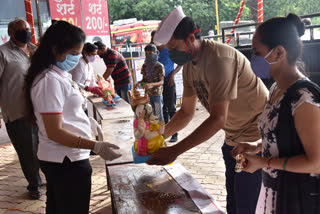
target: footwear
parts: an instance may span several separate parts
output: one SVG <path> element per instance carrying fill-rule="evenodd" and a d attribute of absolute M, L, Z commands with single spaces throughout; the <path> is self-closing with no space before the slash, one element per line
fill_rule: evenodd
<path fill-rule="evenodd" d="M 36 200 L 40 199 L 41 195 L 42 195 L 40 191 L 36 190 L 34 191 L 29 191 L 29 197 L 34 200 Z"/>
<path fill-rule="evenodd" d="M 175 135 L 172 135 L 171 139 L 168 141 L 172 143 L 174 142 L 177 142 L 178 138 L 177 134 L 173 134 Z"/>
<path fill-rule="evenodd" d="M 98 155 L 92 151 L 90 151 L 90 156 L 93 156 Z"/>

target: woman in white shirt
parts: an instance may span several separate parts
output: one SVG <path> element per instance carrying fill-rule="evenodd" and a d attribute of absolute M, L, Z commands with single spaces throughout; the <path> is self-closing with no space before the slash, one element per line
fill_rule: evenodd
<path fill-rule="evenodd" d="M 103 97 L 103 92 L 101 88 L 97 85 L 93 67 L 91 63 L 95 61 L 97 53 L 98 48 L 96 45 L 89 43 L 85 43 L 82 52 L 82 56 L 79 61 L 78 65 L 75 67 L 71 73 L 72 75 L 72 79 L 82 88 L 87 91 L 89 91 L 93 93 Z"/>
<path fill-rule="evenodd" d="M 87 214 L 89 210 L 91 187 L 91 178 L 92 170 L 89 160 L 89 154 L 91 149 L 105 160 L 112 160 L 122 155 L 116 153 L 111 149 L 119 149 L 115 145 L 105 142 L 99 142 L 91 140 L 91 134 L 90 123 L 82 108 L 82 105 L 85 99 L 80 92 L 78 85 L 73 81 L 69 73 L 78 63 L 85 39 L 85 34 L 80 28 L 63 21 L 58 21 L 49 27 L 40 42 L 40 44 L 33 56 L 31 64 L 26 77 L 26 92 L 29 111 L 29 118 L 33 118 L 39 128 L 39 139 L 38 158 L 40 162 L 40 167 L 45 175 L 47 182 L 47 191 L 46 214 L 68 214 L 72 213 L 83 214 Z"/>

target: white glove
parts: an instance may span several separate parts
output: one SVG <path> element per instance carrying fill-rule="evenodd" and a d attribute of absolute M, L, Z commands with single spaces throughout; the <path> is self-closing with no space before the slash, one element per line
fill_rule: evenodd
<path fill-rule="evenodd" d="M 100 141 L 96 142 L 94 147 L 93 152 L 97 154 L 105 160 L 107 160 L 111 161 L 120 157 L 121 157 L 121 154 L 119 154 L 113 151 L 113 149 L 120 149 L 119 147 L 113 144 L 105 142 L 98 142 Z"/>
<path fill-rule="evenodd" d="M 89 117 L 91 128 L 91 130 L 94 135 L 94 136 L 98 136 L 98 141 L 103 141 L 104 138 L 103 137 L 102 128 L 101 130 L 101 125 L 99 125 L 97 121 L 92 117 Z"/>

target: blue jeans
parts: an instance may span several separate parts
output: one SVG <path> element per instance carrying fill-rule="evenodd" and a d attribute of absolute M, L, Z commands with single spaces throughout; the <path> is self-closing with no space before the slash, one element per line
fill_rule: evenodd
<path fill-rule="evenodd" d="M 256 206 L 260 191 L 262 179 L 262 174 L 261 170 L 257 170 L 256 172 L 252 173 L 248 173 L 243 171 L 239 173 L 234 172 L 236 162 L 231 153 L 233 148 L 225 143 L 222 147 L 223 158 L 225 163 L 226 169 L 225 175 L 226 175 L 227 204 L 227 214 L 254 214 L 255 212 Z"/>
<path fill-rule="evenodd" d="M 129 90 L 133 90 L 132 89 L 133 84 L 131 83 L 128 85 L 127 85 L 115 87 L 115 90 L 118 95 L 128 103 L 130 103 L 129 101 L 128 92 Z"/>
<path fill-rule="evenodd" d="M 159 120 L 160 123 L 163 119 L 163 100 L 162 95 L 160 96 L 149 96 L 150 98 L 150 103 L 152 106 L 154 115 L 157 116 L 158 116 Z"/>

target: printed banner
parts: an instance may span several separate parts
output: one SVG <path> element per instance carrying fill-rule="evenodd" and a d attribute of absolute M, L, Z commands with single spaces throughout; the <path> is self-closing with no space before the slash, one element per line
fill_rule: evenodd
<path fill-rule="evenodd" d="M 106 0 L 82 0 L 82 6 L 84 25 L 84 30 L 87 36 L 88 35 L 110 35 L 109 21 L 108 14 L 108 5 Z"/>
<path fill-rule="evenodd" d="M 81 11 L 81 9 L 80 0 L 49 0 L 50 11 L 52 20 L 63 20 L 81 28 L 82 28 Z"/>

